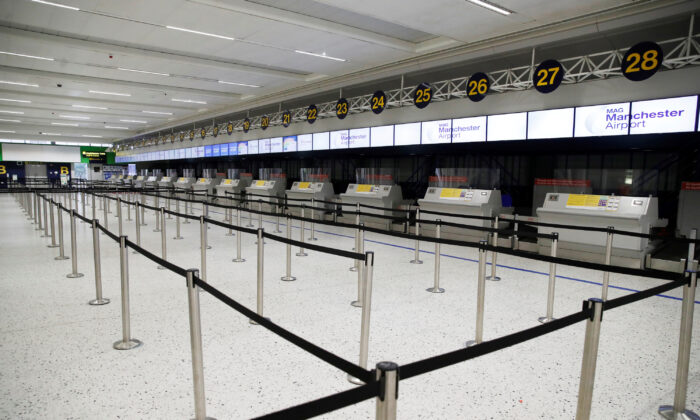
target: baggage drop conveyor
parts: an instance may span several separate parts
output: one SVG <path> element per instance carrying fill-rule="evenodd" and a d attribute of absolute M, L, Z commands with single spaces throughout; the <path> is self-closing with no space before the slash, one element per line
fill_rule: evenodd
<path fill-rule="evenodd" d="M 402 188 L 394 182 L 393 168 L 357 168 L 356 173 L 356 183 L 348 185 L 346 192 L 339 195 L 342 206 L 343 216 L 340 220 L 346 223 L 356 223 L 355 215 L 358 202 L 362 213 L 374 214 L 393 217 L 403 217 L 402 213 L 391 209 L 399 210 L 403 202 Z M 361 221 L 369 226 L 392 230 L 393 220 L 383 217 L 361 216 Z M 383 208 L 379 209 L 362 207 L 363 205 Z"/>
<path fill-rule="evenodd" d="M 249 200 L 248 204 L 252 206 L 253 209 L 258 210 L 259 202 L 262 202 L 262 210 L 269 212 L 274 211 L 279 207 L 284 205 L 284 194 L 286 187 L 286 175 L 280 168 L 261 168 L 259 171 L 259 179 L 253 180 L 249 186 L 245 188 L 246 194 L 246 200 Z"/>
<path fill-rule="evenodd" d="M 326 168 L 300 168 L 300 181 L 293 183 L 291 188 L 286 191 L 287 203 L 294 206 L 288 208 L 290 213 L 297 216 L 301 215 L 301 207 L 295 207 L 303 204 L 308 207 L 312 206 L 311 199 L 317 200 L 313 205 L 315 209 L 312 213 L 309 209 L 305 213 L 305 217 L 309 217 L 313 214 L 314 218 L 318 219 L 322 219 L 325 212 L 334 210 L 333 204 L 327 203 L 323 203 L 332 201 L 334 197 L 334 189 L 332 184 L 329 180 L 330 169 Z"/>
<path fill-rule="evenodd" d="M 241 172 L 237 169 L 229 169 L 227 172 L 227 178 L 223 179 L 216 187 L 216 192 L 217 196 L 227 199 L 226 203 L 236 205 L 240 204 L 242 196 L 245 192 L 245 189 L 252 183 L 252 174 L 247 172 Z"/>

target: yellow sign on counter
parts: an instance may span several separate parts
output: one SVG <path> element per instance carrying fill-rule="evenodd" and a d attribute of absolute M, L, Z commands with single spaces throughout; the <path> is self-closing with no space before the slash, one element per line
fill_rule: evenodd
<path fill-rule="evenodd" d="M 227 185 L 231 184 L 232 182 L 232 180 L 230 179 L 226 179 L 225 181 L 224 179 L 224 184 Z"/>
<path fill-rule="evenodd" d="M 583 207 L 598 207 L 599 205 L 601 196 L 599 195 L 573 194 L 570 194 L 567 200 L 566 206 Z"/>
<path fill-rule="evenodd" d="M 204 183 L 206 182 L 206 178 L 201 178 L 197 181 L 200 183 Z"/>
<path fill-rule="evenodd" d="M 366 184 L 358 184 L 357 187 L 356 192 L 360 193 L 364 193 L 371 192 L 372 185 Z"/>
<path fill-rule="evenodd" d="M 259 180 L 257 181 L 256 182 L 256 186 L 263 186 L 265 185 L 265 181 L 263 180 Z"/>
<path fill-rule="evenodd" d="M 440 196 L 440 198 L 460 198 L 461 193 L 462 191 L 461 189 L 453 188 L 442 188 Z"/>
<path fill-rule="evenodd" d="M 186 180 L 184 179 L 186 178 L 182 177 L 178 179 L 178 182 L 183 182 Z"/>
<path fill-rule="evenodd" d="M 310 182 L 299 182 L 298 187 L 301 189 L 309 189 L 310 187 Z"/>

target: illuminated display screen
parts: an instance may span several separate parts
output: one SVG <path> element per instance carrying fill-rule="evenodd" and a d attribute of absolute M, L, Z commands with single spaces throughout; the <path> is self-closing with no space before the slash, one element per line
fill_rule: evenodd
<path fill-rule="evenodd" d="M 415 145 L 420 144 L 421 128 L 421 123 L 411 123 L 405 124 L 395 125 L 394 136 L 394 143 L 396 146 L 411 145 Z"/>
<path fill-rule="evenodd" d="M 361 128 L 359 129 L 351 129 L 349 132 L 349 137 L 348 142 L 349 148 L 355 148 L 370 147 L 370 128 Z"/>
<path fill-rule="evenodd" d="M 370 132 L 371 136 L 371 147 L 379 147 L 394 146 L 394 126 L 392 125 L 384 126 L 372 127 Z"/>
<path fill-rule="evenodd" d="M 526 138 L 527 112 L 523 112 L 521 113 L 505 114 L 488 116 L 487 125 L 487 141 L 518 140 L 523 140 Z"/>
<path fill-rule="evenodd" d="M 433 121 L 423 122 L 421 125 L 421 144 L 430 144 L 449 143 L 451 142 L 452 120 L 441 120 L 437 121 Z"/>
<path fill-rule="evenodd" d="M 573 137 L 574 108 L 562 108 L 564 109 L 547 110 L 543 111 L 528 112 L 527 139 L 567 138 Z"/>

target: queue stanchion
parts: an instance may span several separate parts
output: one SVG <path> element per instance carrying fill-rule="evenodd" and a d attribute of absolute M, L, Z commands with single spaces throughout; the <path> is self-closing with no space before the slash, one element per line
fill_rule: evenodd
<path fill-rule="evenodd" d="M 475 339 L 466 342 L 466 346 L 468 347 L 479 344 L 483 341 L 483 328 L 485 299 L 485 282 L 486 260 L 486 249 L 487 241 L 482 239 L 479 243 L 478 277 L 477 290 L 477 306 L 475 335 Z"/>
<path fill-rule="evenodd" d="M 590 419 L 595 375 L 603 308 L 604 301 L 596 298 L 592 298 L 584 303 L 585 307 L 592 312 L 586 323 L 585 336 L 578 396 L 576 419 Z"/>
<path fill-rule="evenodd" d="M 250 228 L 254 227 L 253 223 L 252 222 L 252 213 L 249 211 L 252 210 L 252 202 L 253 201 L 249 200 L 245 203 L 248 210 L 248 224 L 244 227 L 248 227 Z"/>
<path fill-rule="evenodd" d="M 180 211 L 180 201 L 176 199 L 175 201 L 176 205 L 176 218 L 175 216 L 176 222 L 176 236 L 172 239 L 176 240 L 180 240 L 184 238 L 181 236 L 181 232 Z"/>
<path fill-rule="evenodd" d="M 95 198 L 95 193 L 91 193 L 91 205 L 92 219 L 95 220 L 96 218 Z"/>
<path fill-rule="evenodd" d="M 71 248 L 72 272 L 65 277 L 70 278 L 76 278 L 83 277 L 84 274 L 78 272 L 77 261 L 77 248 L 76 229 L 75 214 L 75 210 L 71 209 L 70 212 L 70 224 Z"/>
<path fill-rule="evenodd" d="M 130 350 L 138 347 L 142 345 L 141 341 L 131 337 L 130 320 L 129 278 L 128 265 L 128 252 L 126 242 L 127 236 L 120 236 L 120 263 L 121 285 L 121 302 L 122 324 L 122 339 L 113 343 L 113 348 L 117 350 Z"/>
<path fill-rule="evenodd" d="M 246 260 L 241 257 L 242 245 L 241 246 L 242 238 L 242 233 L 240 230 L 236 236 L 236 258 L 233 259 L 232 262 L 245 262 Z M 236 224 L 237 227 L 241 227 L 241 208 L 239 207 L 236 212 L 237 223 Z"/>
<path fill-rule="evenodd" d="M 33 193 L 29 192 L 28 194 L 27 192 L 27 220 L 32 220 L 33 218 Z"/>
<path fill-rule="evenodd" d="M 256 313 L 261 316 L 263 316 L 263 298 L 264 276 L 264 228 L 258 228 L 257 231 L 257 284 L 256 307 Z M 257 325 L 258 323 L 251 319 L 249 321 L 250 324 Z"/>
<path fill-rule="evenodd" d="M 44 197 L 43 198 L 43 216 L 44 220 L 43 225 L 44 234 L 41 235 L 41 237 L 49 237 L 48 214 L 48 204 L 47 201 L 49 200 Z"/>
<path fill-rule="evenodd" d="M 185 214 L 188 214 L 189 201 L 185 200 Z M 183 223 L 184 224 L 190 224 L 189 218 L 188 220 L 186 217 Z M 179 204 L 179 199 L 178 202 Z"/>
<path fill-rule="evenodd" d="M 155 221 L 155 227 L 152 232 L 161 232 L 161 225 L 162 223 L 160 219 L 161 214 L 159 210 L 158 211 L 159 201 L 159 197 L 156 192 L 154 199 L 154 203 L 155 211 L 154 209 Z"/>
<path fill-rule="evenodd" d="M 409 262 L 415 264 L 421 264 L 424 262 L 420 258 L 420 242 L 418 238 L 417 238 L 415 241 L 414 254 L 414 259 Z M 421 236 L 420 235 L 420 208 L 417 208 L 416 211 L 415 234 L 417 237 Z"/>
<path fill-rule="evenodd" d="M 105 203 L 106 209 L 105 208 L 106 213 L 104 214 L 110 214 L 112 213 L 111 208 L 111 200 L 108 195 L 109 194 L 105 194 L 105 197 L 106 201 Z M 106 224 L 106 219 L 105 222 Z"/>
<path fill-rule="evenodd" d="M 141 215 L 143 215 L 143 212 L 139 213 L 139 207 L 141 207 L 140 203 L 136 200 L 135 207 L 135 228 L 136 244 L 141 247 L 141 228 L 142 224 L 140 222 Z M 135 250 L 131 252 L 134 254 L 138 254 L 136 250 Z"/>
<path fill-rule="evenodd" d="M 57 204 L 58 214 L 58 223 L 59 251 L 59 255 L 53 259 L 58 260 L 64 260 L 70 257 L 65 256 L 64 249 L 64 241 L 63 226 L 62 209 L 60 208 L 60 204 Z"/>
<path fill-rule="evenodd" d="M 210 419 L 206 414 L 206 404 L 204 382 L 202 341 L 201 322 L 199 296 L 200 288 L 195 284 L 194 277 L 198 275 L 198 269 L 188 269 L 186 276 L 186 282 L 188 290 L 188 300 L 192 367 L 194 390 L 195 414 L 195 420 L 201 420 Z"/>
<path fill-rule="evenodd" d="M 146 198 L 145 194 L 140 194 L 141 204 L 141 214 L 140 216 L 141 226 L 145 226 L 147 225 L 145 221 L 145 210 Z"/>
<path fill-rule="evenodd" d="M 59 246 L 56 242 L 56 231 L 54 217 L 54 211 L 55 203 L 52 199 L 52 201 L 49 205 L 50 213 L 51 238 L 51 244 L 46 247 L 52 248 L 55 248 Z M 60 213 L 60 208 L 59 211 Z"/>
<path fill-rule="evenodd" d="M 86 216 L 86 199 L 85 190 L 82 190 L 80 194 L 81 194 L 82 210 L 82 214 L 85 218 Z"/>
<path fill-rule="evenodd" d="M 440 275 L 441 246 L 440 242 L 435 242 L 435 250 L 434 254 L 435 259 L 434 268 L 434 287 L 429 288 L 425 290 L 432 293 L 443 293 L 446 291 L 444 289 L 439 287 Z M 435 234 L 437 239 L 440 239 L 441 233 L 441 219 L 437 219 L 435 227 Z"/>
<path fill-rule="evenodd" d="M 99 200 L 99 206 L 98 210 L 103 210 L 104 204 L 104 196 L 102 196 L 102 200 Z"/>
<path fill-rule="evenodd" d="M 547 299 L 547 305 L 546 316 L 538 318 L 539 323 L 546 323 L 554 320 L 553 313 L 555 289 L 556 273 L 556 263 L 551 262 L 549 265 L 549 275 Z M 552 233 L 551 246 L 551 256 L 555 258 L 557 254 L 558 234 L 557 232 Z"/>
<path fill-rule="evenodd" d="M 514 232 L 511 238 L 511 248 L 514 250 L 519 250 L 519 240 L 518 231 L 519 227 L 518 218 L 517 214 L 513 214 L 513 230 Z"/>
<path fill-rule="evenodd" d="M 485 278 L 486 280 L 495 281 L 499 281 L 502 279 L 497 276 L 496 272 L 497 268 L 497 259 L 498 253 L 494 250 L 491 255 L 492 256 L 491 269 L 491 274 Z M 497 215 L 494 219 L 493 226 L 494 230 L 492 234 L 492 244 L 494 247 L 498 247 L 498 234 L 499 218 Z"/>
<path fill-rule="evenodd" d="M 117 208 L 118 228 L 119 236 L 123 236 L 123 227 L 122 208 L 121 197 L 117 197 Z"/>
<path fill-rule="evenodd" d="M 399 381 L 399 366 L 394 362 L 377 362 L 375 370 L 376 374 L 375 378 L 380 385 L 379 394 L 376 398 L 375 416 L 376 420 L 397 420 L 397 405 Z"/>
<path fill-rule="evenodd" d="M 295 281 L 297 278 L 291 275 L 291 260 L 292 248 L 291 243 L 286 243 L 286 275 L 281 277 L 281 280 L 286 281 Z M 291 218 L 287 216 L 287 226 L 286 231 L 288 240 L 291 240 Z"/>
<path fill-rule="evenodd" d="M 207 247 L 206 226 L 204 215 L 200 215 L 200 255 L 201 257 L 200 264 L 201 280 L 207 282 L 206 275 L 206 251 Z"/>
<path fill-rule="evenodd" d="M 279 204 L 279 197 L 275 208 L 276 210 L 276 226 L 275 233 L 279 233 L 283 232 L 280 230 L 280 213 L 281 213 L 283 209 Z"/>
<path fill-rule="evenodd" d="M 697 285 L 698 261 L 693 261 L 691 265 L 686 272 L 690 274 L 689 282 L 683 288 L 683 298 L 681 310 L 681 320 L 679 340 L 679 344 L 673 405 L 664 405 L 659 407 L 658 411 L 661 416 L 669 420 L 684 419 L 696 419 L 700 418 L 697 414 L 686 408 L 687 392 L 690 359 L 691 351 L 695 297 Z M 692 229 L 690 238 L 695 239 L 693 233 L 696 229 Z"/>
<path fill-rule="evenodd" d="M 604 263 L 606 265 L 610 265 L 611 263 L 612 250 L 614 230 L 614 226 L 608 226 L 606 236 L 605 260 Z M 603 274 L 602 292 L 601 299 L 606 302 L 607 299 L 610 273 L 606 270 Z"/>
<path fill-rule="evenodd" d="M 263 216 L 262 212 L 263 210 L 262 203 L 262 199 L 259 199 L 258 202 L 258 212 L 259 210 L 258 217 L 258 228 L 262 228 L 263 226 Z"/>
<path fill-rule="evenodd" d="M 409 205 L 407 210 L 406 211 L 406 220 L 404 226 L 404 233 L 408 234 L 409 233 L 410 221 L 410 205 Z"/>
<path fill-rule="evenodd" d="M 356 301 L 352 301 L 350 306 L 358 307 L 362 307 L 363 303 L 363 280 L 364 270 L 357 270 L 358 297 Z M 360 222 L 360 227 L 362 227 L 358 230 L 360 237 L 358 243 L 358 247 L 356 252 L 363 254 L 364 252 L 364 228 L 363 230 L 364 224 Z"/>
<path fill-rule="evenodd" d="M 165 207 L 161 207 L 160 211 L 161 215 L 161 242 L 162 254 L 161 258 L 167 261 L 166 233 L 165 211 Z M 162 270 L 167 268 L 163 266 L 158 264 L 157 268 Z"/>
<path fill-rule="evenodd" d="M 203 201 L 203 204 L 202 202 L 204 216 L 207 218 L 209 217 L 209 206 L 207 202 Z M 211 227 L 207 225 L 207 229 L 211 229 Z M 209 248 L 211 248 L 210 246 Z M 205 199 L 206 201 L 206 198 Z"/>
<path fill-rule="evenodd" d="M 303 245 L 304 241 L 304 235 L 305 227 L 304 223 L 305 211 L 305 207 L 302 203 L 301 213 L 300 236 L 300 241 Z M 300 246 L 299 251 L 294 255 L 301 257 L 307 256 L 308 254 L 306 253 L 304 248 Z"/>
<path fill-rule="evenodd" d="M 171 209 L 171 199 L 170 192 L 166 198 L 166 207 L 169 212 Z M 172 217 L 170 213 L 168 213 L 167 216 L 168 219 L 172 219 Z"/>
<path fill-rule="evenodd" d="M 233 231 L 232 225 L 233 225 L 232 215 L 233 211 L 232 208 L 225 208 L 225 217 L 224 221 L 229 223 L 230 225 L 228 229 L 228 232 L 224 235 L 227 236 L 233 236 L 235 235 Z"/>
<path fill-rule="evenodd" d="M 73 208 L 76 212 L 78 211 L 79 203 L 78 194 L 80 193 L 76 190 L 73 190 L 74 205 Z"/>
<path fill-rule="evenodd" d="M 191 190 L 189 193 L 191 202 L 190 209 L 190 215 L 194 215 L 194 200 L 195 202 L 194 194 Z"/>
<path fill-rule="evenodd" d="M 98 306 L 110 303 L 109 299 L 102 296 L 101 268 L 99 236 L 97 223 L 97 219 L 92 219 L 92 230 L 93 244 L 94 260 L 95 282 L 96 298 L 88 302 L 89 305 Z"/>
<path fill-rule="evenodd" d="M 42 230 L 41 223 L 42 225 L 41 212 L 41 206 L 38 193 L 35 192 L 35 214 L 34 221 L 36 225 L 35 231 L 39 231 Z"/>
<path fill-rule="evenodd" d="M 312 196 L 311 201 L 311 232 L 310 236 L 307 240 L 316 241 L 317 239 L 315 236 L 315 200 Z"/>
<path fill-rule="evenodd" d="M 355 245 L 353 250 L 359 250 L 359 242 L 360 228 L 359 230 L 360 220 L 360 205 L 359 201 L 356 205 L 356 225 L 359 226 L 355 230 Z M 358 271 L 360 268 L 359 261 L 355 260 L 353 266 L 349 268 L 349 271 Z"/>
<path fill-rule="evenodd" d="M 364 271 L 363 294 L 363 300 L 361 320 L 361 328 L 360 347 L 359 366 L 365 369 L 367 368 L 368 350 L 370 326 L 372 287 L 373 273 L 374 253 L 370 251 L 365 254 L 365 260 L 362 269 Z M 348 375 L 348 381 L 357 385 L 361 385 L 365 383 L 358 378 Z"/>
<path fill-rule="evenodd" d="M 132 221 L 131 214 L 131 205 L 128 201 L 126 204 L 127 212 L 127 217 L 126 221 Z M 127 194 L 127 198 L 129 198 L 128 196 Z"/>

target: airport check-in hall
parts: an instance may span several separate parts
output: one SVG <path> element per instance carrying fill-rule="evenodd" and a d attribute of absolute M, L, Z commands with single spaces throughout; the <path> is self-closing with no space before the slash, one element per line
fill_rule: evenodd
<path fill-rule="evenodd" d="M 700 295 L 697 291 L 700 217 L 700 61 L 699 0 L 388 0 L 384 1 L 294 0 L 0 0 L 0 349 L 0 418 L 163 419 L 700 419 Z"/>

